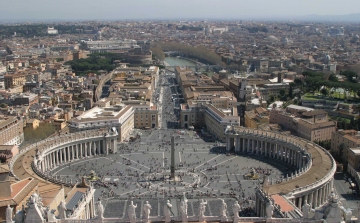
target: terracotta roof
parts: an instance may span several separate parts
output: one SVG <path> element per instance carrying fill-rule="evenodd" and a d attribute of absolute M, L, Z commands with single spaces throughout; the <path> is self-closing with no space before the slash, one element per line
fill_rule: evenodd
<path fill-rule="evenodd" d="M 26 178 L 11 185 L 11 189 L 12 189 L 11 193 L 11 197 L 5 198 L 1 198 L 0 201 L 0 206 L 15 205 L 17 205 L 22 201 L 29 195 L 31 191 L 33 191 L 38 184 L 39 182 L 38 180 L 31 178 Z"/>

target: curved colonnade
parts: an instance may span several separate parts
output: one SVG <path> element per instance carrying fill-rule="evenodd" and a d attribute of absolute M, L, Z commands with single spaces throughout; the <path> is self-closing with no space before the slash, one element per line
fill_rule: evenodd
<path fill-rule="evenodd" d="M 117 152 L 117 138 L 116 140 L 117 133 L 105 131 L 92 131 L 80 132 L 72 134 L 46 141 L 42 144 L 38 145 L 38 148 L 43 148 L 38 150 L 34 159 L 34 165 L 38 170 L 42 172 L 46 172 L 72 161 L 95 156 L 101 155 L 105 155 Z"/>
<path fill-rule="evenodd" d="M 267 196 L 278 195 L 282 196 L 287 200 L 291 202 L 294 206 L 300 209 L 306 203 L 310 204 L 314 208 L 321 206 L 326 202 L 333 189 L 333 179 L 336 169 L 336 164 L 329 152 L 314 143 L 297 137 L 284 135 L 277 133 L 250 129 L 239 127 L 228 126 L 225 132 L 226 140 L 226 149 L 229 153 L 230 151 L 239 152 L 250 153 L 274 159 L 282 162 L 288 165 L 295 167 L 296 171 L 289 176 L 281 179 L 270 180 L 269 184 L 266 188 Z M 257 200 L 256 212 L 262 217 L 265 211 L 265 204 L 262 204 L 263 201 Z"/>
<path fill-rule="evenodd" d="M 31 164 L 32 170 L 40 177 L 50 183 L 66 186 L 70 188 L 76 186 L 77 182 L 65 182 L 60 179 L 56 178 L 49 174 L 50 170 L 66 164 L 73 161 L 84 159 L 96 156 L 106 155 L 110 153 L 117 153 L 117 141 L 118 133 L 112 129 L 100 129 L 74 133 L 52 137 L 31 145 L 23 149 L 13 158 L 9 164 L 11 172 L 15 178 L 19 179 L 15 174 L 13 170 L 14 164 L 21 156 L 34 150 L 36 151 L 34 158 Z M 77 207 L 69 217 L 76 219 L 82 218 L 89 219 L 95 216 L 93 196 L 95 190 L 90 185 L 85 192 L 82 200 L 77 205 Z"/>

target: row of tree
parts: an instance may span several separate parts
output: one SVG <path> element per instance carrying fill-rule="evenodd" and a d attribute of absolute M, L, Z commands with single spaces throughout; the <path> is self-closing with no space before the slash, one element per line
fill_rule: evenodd
<path fill-rule="evenodd" d="M 153 47 L 149 50 L 152 51 L 152 56 L 153 54 L 154 59 L 159 59 L 157 60 L 163 61 L 165 59 L 165 55 L 163 50 L 159 47 Z"/>
<path fill-rule="evenodd" d="M 88 58 L 76 60 L 69 61 L 64 64 L 70 65 L 76 74 L 80 75 L 86 72 L 95 72 L 101 70 L 105 70 L 109 72 L 115 68 L 114 61 L 117 60 L 121 60 L 122 58 L 119 54 L 109 53 L 95 53 L 90 55 Z"/>
<path fill-rule="evenodd" d="M 218 65 L 223 65 L 223 63 L 220 56 L 214 52 L 209 50 L 206 48 L 201 46 L 195 47 L 188 45 L 177 43 L 164 42 L 160 42 L 155 44 L 154 47 L 158 47 L 162 49 L 164 51 L 176 51 L 181 53 L 186 57 L 196 59 L 200 62 L 207 64 Z"/>

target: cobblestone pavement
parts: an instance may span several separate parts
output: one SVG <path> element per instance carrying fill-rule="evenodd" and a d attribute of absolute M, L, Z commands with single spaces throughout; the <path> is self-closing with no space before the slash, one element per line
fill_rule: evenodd
<path fill-rule="evenodd" d="M 94 184 L 96 188 L 95 198 L 104 200 L 116 198 L 123 199 L 148 199 L 153 202 L 157 200 L 163 202 L 168 199 L 179 202 L 175 199 L 182 197 L 184 192 L 189 199 L 193 197 L 233 197 L 239 200 L 244 207 L 251 206 L 254 195 L 254 187 L 262 182 L 265 172 L 270 173 L 269 177 L 273 179 L 281 179 L 289 171 L 288 167 L 275 161 L 245 154 L 226 154 L 223 146 L 205 142 L 201 139 L 193 138 L 195 133 L 183 130 L 155 130 L 149 131 L 138 130 L 142 136 L 140 140 L 126 144 L 119 144 L 119 153 L 106 156 L 78 160 L 53 170 L 51 173 L 67 181 L 80 181 L 82 176 L 89 176 L 90 171 L 94 171 L 99 178 Z M 177 182 L 169 181 L 170 169 L 170 134 L 175 135 L 175 155 Z M 244 175 L 249 173 L 251 168 L 256 168 L 261 180 L 245 180 Z M 117 201 L 119 205 L 129 205 L 121 201 Z M 180 134 L 185 139 L 179 139 Z"/>

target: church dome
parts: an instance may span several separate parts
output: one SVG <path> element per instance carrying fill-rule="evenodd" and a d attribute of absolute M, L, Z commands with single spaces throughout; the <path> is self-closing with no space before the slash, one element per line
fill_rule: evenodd
<path fill-rule="evenodd" d="M 272 35 L 271 35 L 267 37 L 267 40 L 273 42 L 277 42 L 278 40 L 278 38 Z"/>

